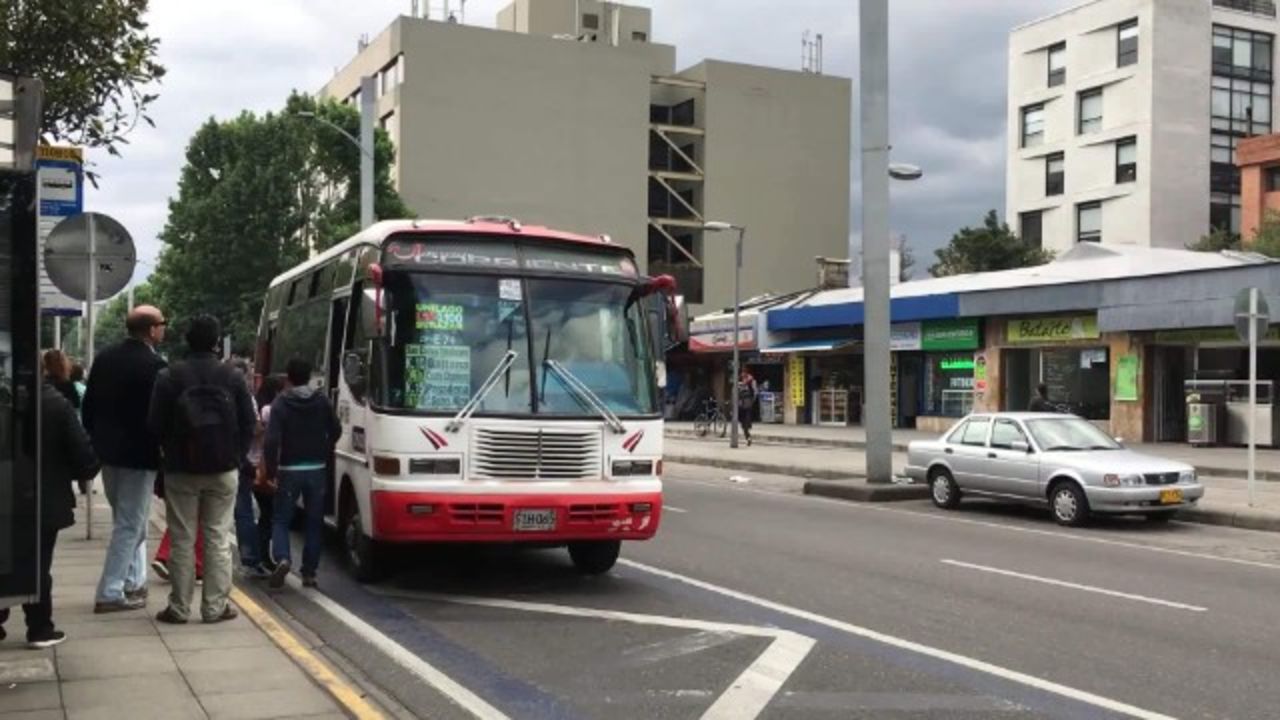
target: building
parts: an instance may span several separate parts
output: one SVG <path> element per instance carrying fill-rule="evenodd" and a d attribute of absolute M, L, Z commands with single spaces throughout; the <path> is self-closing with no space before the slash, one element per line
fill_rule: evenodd
<path fill-rule="evenodd" d="M 1280 211 L 1280 133 L 1240 140 L 1236 161 L 1241 173 L 1241 222 L 1240 233 L 1246 248 L 1250 245 L 1265 215 L 1269 212 Z"/>
<path fill-rule="evenodd" d="M 1062 253 L 1081 241 L 1182 249 L 1216 226 L 1239 232 L 1241 225 L 1241 177 L 1234 164 L 1237 142 L 1246 136 L 1271 133 L 1277 108 L 1274 90 L 1276 4 L 1268 0 L 1092 0 L 1012 30 L 1009 41 L 1008 65 L 1006 214 L 1028 242 Z"/>
<path fill-rule="evenodd" d="M 369 43 L 320 92 L 327 97 L 355 100 L 362 75 L 378 76 L 377 115 L 398 148 L 394 179 L 407 204 L 423 217 L 465 217 L 492 213 L 581 232 L 603 233 L 633 248 L 648 272 L 674 274 L 690 306 L 696 310 L 732 305 L 734 236 L 702 232 L 703 220 L 729 221 L 747 228 L 742 297 L 807 285 L 813 256 L 844 254 L 849 232 L 851 85 L 849 79 L 711 60 L 677 72 L 674 47 L 652 42 L 649 9 L 591 0 L 516 0 L 498 14 L 496 30 L 401 16 Z"/>

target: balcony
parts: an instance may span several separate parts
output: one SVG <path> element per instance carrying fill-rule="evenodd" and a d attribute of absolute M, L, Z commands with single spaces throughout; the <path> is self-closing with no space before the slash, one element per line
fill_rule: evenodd
<path fill-rule="evenodd" d="M 1275 18 L 1277 15 L 1276 3 L 1272 0 L 1213 0 L 1213 6 L 1254 14 Z"/>

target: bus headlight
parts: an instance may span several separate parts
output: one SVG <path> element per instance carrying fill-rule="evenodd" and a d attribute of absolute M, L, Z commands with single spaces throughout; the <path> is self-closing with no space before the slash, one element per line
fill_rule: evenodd
<path fill-rule="evenodd" d="M 417 458 L 409 460 L 409 473 L 413 475 L 458 476 L 461 470 L 461 463 L 460 458 Z"/>
<path fill-rule="evenodd" d="M 612 464 L 612 469 L 611 476 L 616 477 L 651 476 L 654 474 L 654 462 L 651 460 L 615 460 Z"/>

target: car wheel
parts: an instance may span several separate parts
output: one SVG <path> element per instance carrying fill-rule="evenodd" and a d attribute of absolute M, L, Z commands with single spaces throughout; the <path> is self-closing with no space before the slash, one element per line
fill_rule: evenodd
<path fill-rule="evenodd" d="M 1050 505 L 1055 520 L 1059 525 L 1074 527 L 1082 525 L 1087 521 L 1089 514 L 1088 502 L 1084 493 L 1075 483 L 1068 481 L 1063 481 L 1056 484 L 1050 494 Z"/>
<path fill-rule="evenodd" d="M 1154 524 L 1166 524 L 1172 520 L 1176 513 L 1174 512 L 1156 512 L 1144 514 L 1147 522 Z"/>
<path fill-rule="evenodd" d="M 962 494 L 959 487 L 948 470 L 939 467 L 931 473 L 929 481 L 932 501 L 937 507 L 945 509 L 953 509 L 958 506 Z"/>
<path fill-rule="evenodd" d="M 620 554 L 621 541 L 591 541 L 569 543 L 568 551 L 575 568 L 581 573 L 587 575 L 599 575 L 609 571 L 615 564 Z"/>
<path fill-rule="evenodd" d="M 353 577 L 360 583 L 376 582 L 383 577 L 385 569 L 385 558 L 380 557 L 377 543 L 364 532 L 359 510 L 355 509 L 343 524 L 343 538 L 350 570 Z"/>

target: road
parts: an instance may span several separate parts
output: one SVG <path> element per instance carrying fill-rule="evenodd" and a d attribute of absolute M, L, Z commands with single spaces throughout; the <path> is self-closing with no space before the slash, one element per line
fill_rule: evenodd
<path fill-rule="evenodd" d="M 343 666 L 372 683 L 404 716 L 546 718 L 1094 718 L 1099 717 L 1274 718 L 1280 702 L 1280 636 L 1275 620 L 1280 594 L 1280 535 L 1181 523 L 1159 526 L 1123 519 L 1080 530 L 1057 529 L 1040 511 L 977 502 L 949 514 L 922 502 L 871 507 L 799 496 L 795 480 L 673 465 L 668 468 L 667 512 L 658 540 L 624 547 L 624 561 L 606 578 L 577 577 L 562 551 L 417 551 L 388 582 L 363 588 L 345 579 L 336 556 L 325 557 L 321 596 L 294 588 L 274 596 L 277 604 L 307 627 Z"/>

